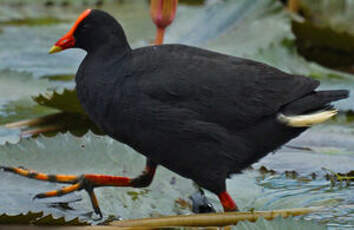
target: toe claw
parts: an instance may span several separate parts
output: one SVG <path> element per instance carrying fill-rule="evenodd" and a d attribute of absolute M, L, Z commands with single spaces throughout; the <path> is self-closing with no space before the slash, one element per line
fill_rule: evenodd
<path fill-rule="evenodd" d="M 33 198 L 33 200 L 38 199 L 45 198 L 46 197 L 44 193 L 38 193 L 40 194 L 36 194 Z"/>
<path fill-rule="evenodd" d="M 95 212 L 98 216 L 99 214 L 100 219 L 104 218 L 103 217 L 103 215 L 99 207 L 98 209 L 94 209 Z"/>
<path fill-rule="evenodd" d="M 10 167 L 2 166 L 0 166 L 0 170 L 5 172 L 9 172 L 12 171 Z"/>

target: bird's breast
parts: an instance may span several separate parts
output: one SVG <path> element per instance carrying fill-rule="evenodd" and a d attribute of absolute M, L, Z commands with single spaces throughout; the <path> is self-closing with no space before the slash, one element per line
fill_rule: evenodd
<path fill-rule="evenodd" d="M 84 80 L 86 81 L 77 82 L 77 89 L 79 101 L 91 120 L 108 135 L 124 143 L 127 143 L 133 129 L 136 114 L 134 105 L 137 103 L 134 101 L 135 96 L 129 94 L 129 89 L 126 89 L 122 84 L 118 84 L 114 82 L 105 81 L 101 82 Z"/>

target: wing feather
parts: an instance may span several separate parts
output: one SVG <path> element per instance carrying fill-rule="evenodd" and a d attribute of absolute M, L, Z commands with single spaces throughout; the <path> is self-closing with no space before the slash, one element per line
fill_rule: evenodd
<path fill-rule="evenodd" d="M 291 75 L 264 64 L 250 60 L 234 57 L 197 48 L 180 45 L 166 45 L 137 49 L 134 56 L 136 65 L 132 64 L 132 71 L 144 70 L 138 79 L 138 87 L 142 92 L 155 100 L 168 105 L 191 110 L 199 114 L 204 121 L 216 123 L 230 130 L 237 130 L 249 127 L 264 117 L 274 115 L 285 105 L 312 92 L 319 85 L 318 81 L 301 76 Z M 146 67 L 143 63 L 149 63 Z M 141 60 L 145 58 L 150 61 Z"/>

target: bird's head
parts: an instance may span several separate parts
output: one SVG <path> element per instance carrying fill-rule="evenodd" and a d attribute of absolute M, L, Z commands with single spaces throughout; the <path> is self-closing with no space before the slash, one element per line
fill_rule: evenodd
<path fill-rule="evenodd" d="M 88 52 L 100 47 L 103 45 L 112 44 L 124 47 L 128 45 L 124 32 L 120 24 L 110 15 L 103 11 L 94 9 L 87 9 L 80 15 L 71 28 L 65 35 L 58 40 L 50 50 L 49 54 L 59 52 L 66 49 L 73 48 L 80 48 L 85 50 Z"/>

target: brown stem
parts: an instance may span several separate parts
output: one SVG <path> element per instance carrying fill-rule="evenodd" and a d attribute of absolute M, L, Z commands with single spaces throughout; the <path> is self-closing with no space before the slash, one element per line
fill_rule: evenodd
<path fill-rule="evenodd" d="M 157 45 L 159 45 L 163 43 L 165 28 L 163 28 L 157 27 L 156 37 L 155 40 L 154 44 Z"/>
<path fill-rule="evenodd" d="M 32 136 L 39 135 L 39 134 L 53 131 L 57 131 L 63 128 L 64 127 L 58 126 L 48 126 L 40 128 L 39 128 L 23 131 L 21 134 L 22 137 L 28 136 Z"/>
<path fill-rule="evenodd" d="M 58 117 L 62 115 L 62 113 L 54 113 L 56 114 L 52 114 L 45 116 L 41 117 L 27 120 L 23 120 L 15 122 L 5 124 L 4 126 L 7 128 L 19 128 L 27 126 L 34 126 L 43 124 L 51 120 L 57 119 Z"/>
<path fill-rule="evenodd" d="M 297 13 L 299 10 L 300 4 L 300 0 L 289 0 L 288 4 L 288 8 L 290 12 L 295 13 Z"/>
<path fill-rule="evenodd" d="M 297 208 L 293 209 L 289 209 L 268 211 L 240 212 L 213 213 L 211 214 L 202 214 L 182 216 L 172 216 L 157 218 L 151 218 L 131 220 L 115 221 L 110 224 L 111 225 L 122 227 L 155 227 L 186 226 L 221 226 L 234 225 L 241 221 L 255 221 L 259 218 L 262 217 L 267 220 L 270 220 L 278 216 L 285 218 L 290 216 L 294 216 L 307 214 L 315 211 L 319 211 L 321 208 Z"/>

